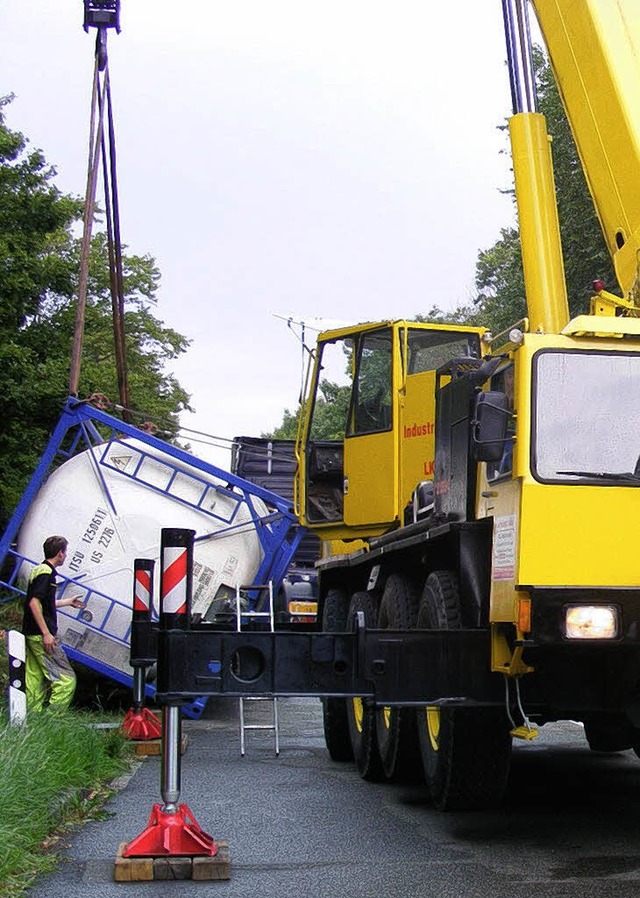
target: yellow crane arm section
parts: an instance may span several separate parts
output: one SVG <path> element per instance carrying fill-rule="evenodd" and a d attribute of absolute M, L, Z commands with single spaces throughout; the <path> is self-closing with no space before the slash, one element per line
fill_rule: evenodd
<path fill-rule="evenodd" d="M 532 330 L 558 334 L 569 320 L 568 305 L 549 141 L 544 117 L 538 113 L 529 112 L 516 114 L 509 121 L 520 235 L 528 314 Z"/>
<path fill-rule="evenodd" d="M 548 50 L 553 69 L 621 289 L 625 295 L 632 293 L 638 306 L 638 255 L 640 248 L 640 92 L 640 0 L 531 0 Z"/>

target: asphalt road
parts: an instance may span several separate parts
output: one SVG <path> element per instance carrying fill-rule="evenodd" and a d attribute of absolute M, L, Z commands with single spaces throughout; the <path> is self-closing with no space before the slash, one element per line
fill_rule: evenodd
<path fill-rule="evenodd" d="M 229 882 L 191 882 L 113 883 L 113 864 L 120 842 L 129 841 L 145 828 L 153 804 L 160 801 L 160 758 L 145 759 L 109 804 L 110 819 L 89 824 L 70 836 L 58 871 L 41 879 L 29 893 L 32 898 L 91 898 L 220 896 L 224 898 L 411 898 L 415 896 L 509 898 L 570 896 L 594 898 L 637 896 L 640 883 L 640 763 L 632 752 L 609 755 L 590 753 L 580 727 L 570 723 L 546 726 L 537 742 L 515 745 L 508 799 L 500 811 L 443 814 L 433 810 L 423 786 L 364 783 L 351 765 L 332 763 L 324 749 L 319 701 L 313 699 L 281 700 L 281 755 L 275 758 L 271 733 L 249 732 L 246 757 L 240 758 L 236 702 L 211 702 L 202 721 L 184 721 L 189 743 L 182 760 L 182 797 L 204 830 L 230 843 L 232 874 Z"/>

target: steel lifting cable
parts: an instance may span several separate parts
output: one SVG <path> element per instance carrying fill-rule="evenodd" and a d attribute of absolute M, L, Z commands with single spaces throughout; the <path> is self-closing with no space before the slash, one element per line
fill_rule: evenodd
<path fill-rule="evenodd" d="M 85 197 L 84 220 L 78 287 L 78 297 L 70 373 L 69 394 L 78 396 L 82 348 L 84 333 L 92 228 L 94 219 L 98 172 L 102 164 L 104 186 L 105 210 L 116 365 L 120 402 L 123 409 L 123 418 L 130 423 L 125 341 L 124 296 L 123 267 L 116 168 L 115 134 L 106 43 L 107 27 L 116 27 L 119 32 L 119 3 L 108 0 L 85 0 L 85 31 L 90 24 L 98 28 L 96 43 L 91 112 L 87 185 Z M 109 136 L 105 136 L 104 120 L 106 111 Z"/>
<path fill-rule="evenodd" d="M 115 135 L 108 68 L 105 73 L 108 131 L 109 165 L 108 169 L 104 132 L 101 137 L 103 146 L 102 152 L 105 193 L 105 205 L 109 259 L 115 353 L 120 403 L 123 407 L 123 419 L 131 424 L 128 414 L 129 403 L 126 356 L 124 301 L 124 287 L 123 264 L 117 181 Z"/>
<path fill-rule="evenodd" d="M 96 127 L 96 116 L 98 107 L 102 117 L 105 103 L 98 103 L 98 98 L 101 88 L 99 76 L 99 60 L 97 52 L 95 59 L 91 108 L 88 172 L 85 199 L 83 233 L 82 238 L 75 328 L 70 371 L 69 394 L 77 397 L 79 384 L 80 366 L 84 329 L 88 276 L 89 258 L 97 181 L 97 175 L 101 142 L 95 139 L 96 129 L 102 131 L 102 120 Z"/>

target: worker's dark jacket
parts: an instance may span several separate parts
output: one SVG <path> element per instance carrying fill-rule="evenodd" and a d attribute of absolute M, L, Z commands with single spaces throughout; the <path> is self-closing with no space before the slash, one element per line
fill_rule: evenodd
<path fill-rule="evenodd" d="M 42 633 L 32 613 L 29 603 L 31 598 L 37 598 L 41 602 L 44 619 L 51 634 L 55 636 L 57 632 L 57 613 L 55 601 L 56 591 L 56 572 L 52 565 L 45 561 L 33 568 L 30 575 L 25 603 L 23 621 L 23 634 L 27 636 L 36 635 L 41 637 Z"/>

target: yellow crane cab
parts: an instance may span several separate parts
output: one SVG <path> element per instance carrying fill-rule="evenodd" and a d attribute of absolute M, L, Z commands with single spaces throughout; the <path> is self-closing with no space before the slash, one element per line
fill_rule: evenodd
<path fill-rule="evenodd" d="M 475 364 L 483 357 L 485 329 L 396 320 L 354 326 L 325 332 L 319 336 L 298 443 L 298 472 L 297 497 L 301 522 L 326 540 L 355 539 L 379 534 L 404 524 L 414 502 L 429 501 L 430 486 L 416 492 L 419 484 L 434 481 L 435 387 L 437 370 L 454 357 Z"/>

